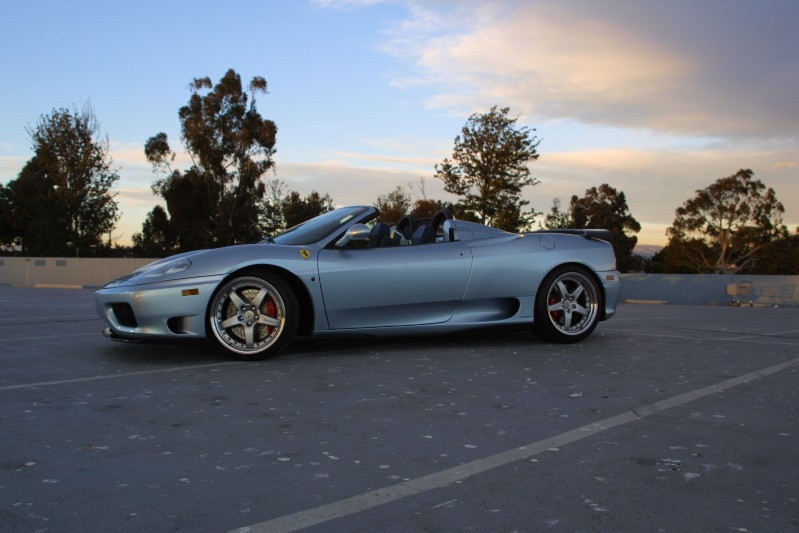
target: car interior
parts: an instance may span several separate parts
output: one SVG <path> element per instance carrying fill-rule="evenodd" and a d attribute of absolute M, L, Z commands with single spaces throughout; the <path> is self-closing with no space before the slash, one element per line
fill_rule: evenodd
<path fill-rule="evenodd" d="M 402 246 L 428 244 L 438 242 L 447 242 L 457 240 L 454 223 L 450 222 L 454 218 L 448 209 L 441 209 L 430 219 L 417 219 L 412 215 L 404 215 L 395 227 L 382 222 L 375 222 L 371 228 L 367 248 Z"/>

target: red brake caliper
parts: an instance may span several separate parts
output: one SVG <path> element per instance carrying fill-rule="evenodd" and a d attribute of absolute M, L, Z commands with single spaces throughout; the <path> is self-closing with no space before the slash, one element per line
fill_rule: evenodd
<path fill-rule="evenodd" d="M 560 311 L 552 311 L 551 310 L 550 315 L 553 320 L 557 321 Z M 548 302 L 550 306 L 553 304 L 557 303 L 557 301 L 555 297 L 551 295 L 550 294 L 549 301 L 550 302 Z"/>
<path fill-rule="evenodd" d="M 273 299 L 269 297 L 266 307 L 266 315 L 272 318 L 277 318 L 277 308 Z M 267 331 L 270 335 L 274 328 L 273 326 L 267 326 Z"/>

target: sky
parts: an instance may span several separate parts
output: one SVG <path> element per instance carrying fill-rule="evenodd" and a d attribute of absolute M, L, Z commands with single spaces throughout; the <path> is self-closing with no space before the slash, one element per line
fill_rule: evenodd
<path fill-rule="evenodd" d="M 369 204 L 399 186 L 431 199 L 455 200 L 434 177 L 436 164 L 451 156 L 455 140 L 470 115 L 503 106 L 539 139 L 539 159 L 531 164 L 532 175 L 540 182 L 522 193 L 537 211 L 548 212 L 555 197 L 567 205 L 570 198 L 605 182 L 625 194 L 631 214 L 643 225 L 637 242 L 663 246 L 677 207 L 713 182 L 748 167 L 785 205 L 784 223 L 793 231 L 799 224 L 799 7 L 797 0 L 525 0 L 264 0 L 107 2 L 95 1 L 0 0 L 0 184 L 15 179 L 32 154 L 29 129 L 54 109 L 91 107 L 110 143 L 113 166 L 121 176 L 114 190 L 122 214 L 112 239 L 126 245 L 155 205 L 164 201 L 149 190 L 156 177 L 144 156 L 143 143 L 158 132 L 166 132 L 174 149 L 181 150 L 178 109 L 189 101 L 191 80 L 207 76 L 215 83 L 232 67 L 245 82 L 257 75 L 268 80 L 268 94 L 258 94 L 257 109 L 278 125 L 274 175 L 294 191 L 329 193 L 337 205 Z M 175 166 L 187 169 L 189 159 L 181 154 Z"/>

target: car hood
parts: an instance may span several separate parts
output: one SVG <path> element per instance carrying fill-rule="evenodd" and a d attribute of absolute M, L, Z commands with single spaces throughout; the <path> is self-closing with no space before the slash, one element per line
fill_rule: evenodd
<path fill-rule="evenodd" d="M 280 245 L 264 242 L 254 244 L 237 245 L 213 249 L 198 250 L 174 255 L 148 264 L 125 276 L 114 280 L 107 284 L 105 288 L 137 285 L 191 278 L 226 275 L 231 272 L 250 265 L 285 262 L 291 260 L 307 260 L 311 253 L 298 253 L 299 248 L 303 251 L 310 251 L 315 247 L 305 246 Z"/>

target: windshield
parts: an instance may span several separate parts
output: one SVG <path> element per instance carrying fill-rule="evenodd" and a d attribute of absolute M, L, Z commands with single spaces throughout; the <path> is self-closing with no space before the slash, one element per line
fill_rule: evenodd
<path fill-rule="evenodd" d="M 363 206 L 359 207 L 349 207 L 341 208 L 328 212 L 288 229 L 274 237 L 271 242 L 282 245 L 308 245 L 318 242 L 364 213 L 371 208 Z"/>

